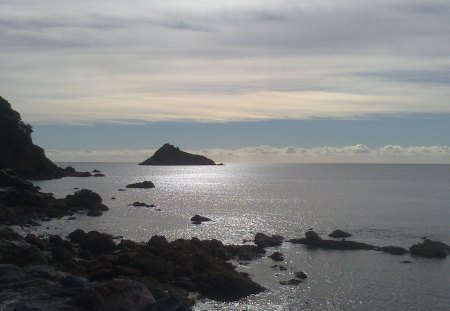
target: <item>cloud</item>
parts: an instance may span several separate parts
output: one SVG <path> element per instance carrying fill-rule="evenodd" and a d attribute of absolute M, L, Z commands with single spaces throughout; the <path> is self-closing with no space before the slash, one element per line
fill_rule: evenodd
<path fill-rule="evenodd" d="M 422 1 L 388 0 L 350 1 L 282 1 L 266 0 L 245 2 L 232 0 L 223 3 L 215 1 L 134 1 L 132 6 L 117 0 L 43 1 L 3 1 L 0 16 L 0 58 L 7 61 L 0 63 L 0 91 L 30 122 L 77 123 L 104 121 L 141 121 L 182 120 L 222 122 L 244 120 L 325 118 L 359 118 L 374 115 L 393 115 L 415 113 L 449 113 L 448 69 L 450 65 L 450 47 L 448 43 L 450 3 L 444 0 Z"/>
<path fill-rule="evenodd" d="M 450 164 L 450 146 L 401 146 L 387 145 L 380 148 L 373 149 L 361 144 L 351 146 L 333 147 L 329 146 L 310 148 L 294 147 L 290 146 L 278 148 L 266 145 L 258 146 L 250 146 L 237 149 L 224 149 L 218 148 L 194 150 L 186 150 L 190 152 L 206 155 L 217 162 L 260 162 L 283 163 L 421 163 Z M 153 154 L 156 150 L 150 149 L 133 150 L 127 149 L 117 150 L 50 150 L 46 153 L 52 160 L 61 162 L 94 161 L 121 162 L 141 162 Z"/>

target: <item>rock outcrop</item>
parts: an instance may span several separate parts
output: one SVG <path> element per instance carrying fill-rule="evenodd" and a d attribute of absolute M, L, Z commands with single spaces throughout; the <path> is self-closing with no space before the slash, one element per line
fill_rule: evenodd
<path fill-rule="evenodd" d="M 269 236 L 265 234 L 261 233 L 257 233 L 255 236 L 254 241 L 256 245 L 263 248 L 276 246 L 280 246 L 282 243 L 284 239 L 283 237 L 279 235 L 275 235 Z"/>
<path fill-rule="evenodd" d="M 70 167 L 63 169 L 59 167 L 46 157 L 43 149 L 33 143 L 31 135 L 33 131 L 31 125 L 24 122 L 21 117 L 20 113 L 12 109 L 11 104 L 0 95 L 0 169 L 7 168 L 13 169 L 18 176 L 29 179 L 50 179 L 59 178 L 67 176 L 78 177 L 88 177 L 93 176 L 88 172 L 78 172 L 74 169 Z"/>
<path fill-rule="evenodd" d="M 149 158 L 138 165 L 215 165 L 214 161 L 205 157 L 206 156 L 192 154 L 182 151 L 179 148 L 167 143 L 160 148 L 156 151 L 154 155 Z"/>
<path fill-rule="evenodd" d="M 422 243 L 415 244 L 409 248 L 411 254 L 417 256 L 429 258 L 445 258 L 450 252 L 450 246 L 444 243 L 437 241 L 433 241 L 428 239 L 424 239 Z"/>
<path fill-rule="evenodd" d="M 111 235 L 94 231 L 86 232 L 79 229 L 69 234 L 69 241 L 53 234 L 46 237 L 29 236 L 25 239 L 11 230 L 5 228 L 0 230 L 0 308 L 5 306 L 7 310 L 122 310 L 188 310 L 193 301 L 188 296 L 188 292 L 197 292 L 208 298 L 225 301 L 237 300 L 249 295 L 261 292 L 264 288 L 251 280 L 247 274 L 237 272 L 234 266 L 226 261 L 233 259 L 252 258 L 260 258 L 265 251 L 255 246 L 224 245 L 218 240 L 180 239 L 169 243 L 163 236 L 154 236 L 146 243 L 139 243 L 124 239 L 117 245 Z"/>
<path fill-rule="evenodd" d="M 31 125 L 27 124 L 23 122 L 19 113 L 11 108 L 11 104 L 1 96 L 0 99 L 0 168 L 10 168 L 16 171 L 18 175 L 31 179 L 49 179 L 63 176 L 61 169 L 45 156 L 44 150 L 32 142 L 31 134 L 33 131 Z"/>

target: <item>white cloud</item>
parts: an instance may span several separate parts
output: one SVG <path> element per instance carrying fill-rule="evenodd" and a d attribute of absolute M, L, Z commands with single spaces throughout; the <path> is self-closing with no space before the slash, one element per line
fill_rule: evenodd
<path fill-rule="evenodd" d="M 261 162 L 284 163 L 423 163 L 450 164 L 450 147 L 446 146 L 412 146 L 408 147 L 387 145 L 380 148 L 372 149 L 362 144 L 358 144 L 353 146 L 333 147 L 327 146 L 323 147 L 307 148 L 287 146 L 289 147 L 278 148 L 265 145 L 259 146 L 252 146 L 236 149 L 224 149 L 216 148 L 212 149 L 188 150 L 190 152 L 206 155 L 217 162 Z M 87 150 L 65 151 L 49 150 L 46 154 L 53 160 L 59 162 L 95 161 L 124 162 L 141 162 L 153 154 L 155 150 L 151 149 L 134 150 L 124 149 L 117 150 Z"/>
<path fill-rule="evenodd" d="M 86 123 L 100 121 L 137 121 L 178 120 L 213 121 L 284 119 L 304 119 L 317 117 L 356 118 L 382 114 L 429 113 L 450 113 L 448 102 L 450 95 L 450 44 L 448 38 L 450 31 L 450 3 L 444 0 L 422 1 L 389 0 L 347 1 L 276 1 L 272 0 L 232 1 L 133 1 L 133 5 L 118 0 L 78 1 L 44 0 L 40 1 L 3 1 L 0 13 L 0 58 L 7 61 L 0 63 L 0 94 L 7 99 L 31 122 Z"/>

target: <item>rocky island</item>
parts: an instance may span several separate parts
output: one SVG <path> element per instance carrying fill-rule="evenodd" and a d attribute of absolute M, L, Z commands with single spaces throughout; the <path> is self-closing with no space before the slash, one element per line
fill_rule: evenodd
<path fill-rule="evenodd" d="M 139 164 L 140 165 L 216 165 L 214 161 L 204 156 L 200 155 L 193 154 L 182 151 L 177 147 L 173 145 L 166 143 L 159 149 L 151 157 Z"/>

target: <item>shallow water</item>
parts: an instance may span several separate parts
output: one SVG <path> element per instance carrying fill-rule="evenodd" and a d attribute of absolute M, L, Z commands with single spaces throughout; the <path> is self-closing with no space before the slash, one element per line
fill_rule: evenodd
<path fill-rule="evenodd" d="M 216 238 L 226 243 L 242 243 L 244 239 L 251 239 L 256 232 L 275 233 L 290 238 L 303 236 L 304 231 L 311 227 L 323 236 L 337 228 L 351 232 L 354 240 L 382 246 L 389 245 L 408 247 L 417 242 L 424 236 L 450 243 L 450 165 L 380 165 L 340 164 L 228 164 L 224 166 L 152 167 L 126 163 L 63 163 L 82 171 L 97 168 L 105 174 L 105 178 L 65 178 L 58 180 L 35 182 L 46 192 L 53 192 L 57 198 L 73 193 L 75 187 L 91 189 L 99 193 L 110 210 L 97 219 L 77 213 L 75 221 L 65 218 L 44 223 L 42 227 L 32 230 L 66 235 L 77 228 L 103 231 L 139 241 L 147 240 L 154 234 L 165 235 L 169 240 L 183 237 Z M 275 263 L 267 258 L 237 266 L 239 270 L 250 273 L 253 279 L 266 287 L 268 291 L 236 303 L 223 304 L 211 301 L 199 301 L 196 310 L 450 310 L 450 266 L 448 258 L 441 260 L 389 255 L 373 251 L 339 251 L 307 250 L 304 246 L 285 243 L 277 249 L 285 255 L 288 271 L 276 271 L 270 267 Z M 293 271 L 304 271 L 310 276 L 306 282 L 297 286 L 281 286 L 278 281 L 291 279 Z M 123 192 L 117 190 L 130 183 L 150 179 L 157 187 L 153 189 L 127 189 Z M 215 221 L 197 226 L 190 223 L 190 217 L 196 214 L 207 216 Z M 160 209 L 128 206 L 135 201 L 154 204 Z M 401 260 L 411 260 L 412 264 L 403 264 Z"/>

